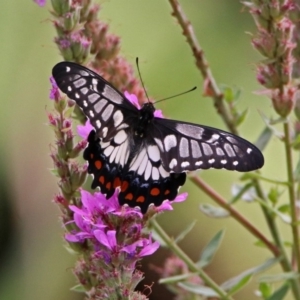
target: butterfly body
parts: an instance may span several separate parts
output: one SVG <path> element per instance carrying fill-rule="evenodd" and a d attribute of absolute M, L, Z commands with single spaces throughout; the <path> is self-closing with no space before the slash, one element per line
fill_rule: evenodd
<path fill-rule="evenodd" d="M 52 73 L 59 88 L 78 104 L 90 121 L 94 128 L 88 138 L 88 146 L 85 150 L 84 157 L 88 162 L 88 172 L 94 175 L 92 188 L 99 187 L 108 199 L 112 196 L 116 188 L 120 189 L 119 200 L 121 205 L 127 203 L 130 207 L 139 206 L 144 214 L 151 203 L 158 207 L 165 199 L 174 200 L 180 187 L 184 184 L 186 177 L 185 172 L 199 169 L 222 168 L 244 172 L 254 170 L 262 167 L 264 160 L 260 151 L 252 144 L 241 138 L 221 130 L 201 125 L 156 117 L 153 103 L 147 102 L 139 110 L 117 90 L 95 72 L 74 63 L 62 62 L 54 67 Z"/>

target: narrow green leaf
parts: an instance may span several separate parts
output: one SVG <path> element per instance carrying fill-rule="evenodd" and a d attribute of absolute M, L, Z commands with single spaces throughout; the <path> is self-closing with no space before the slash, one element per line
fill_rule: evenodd
<path fill-rule="evenodd" d="M 185 280 L 193 276 L 198 276 L 198 273 L 185 273 L 187 274 L 183 274 L 174 276 L 167 277 L 165 278 L 161 278 L 159 281 L 160 284 L 166 284 L 177 283 L 177 282 Z"/>
<path fill-rule="evenodd" d="M 237 118 L 235 124 L 236 122 L 237 127 L 238 126 L 243 123 L 247 115 L 248 111 L 248 109 L 246 109 L 241 113 L 239 114 Z"/>
<path fill-rule="evenodd" d="M 263 282 L 262 281 L 259 285 L 259 290 L 264 299 L 271 296 L 272 292 L 272 288 L 270 284 Z"/>
<path fill-rule="evenodd" d="M 212 260 L 214 256 L 220 245 L 224 235 L 224 230 L 221 230 L 216 234 L 204 248 L 202 252 L 199 260 L 197 263 L 197 265 L 201 268 L 202 268 L 208 265 Z"/>
<path fill-rule="evenodd" d="M 263 151 L 269 142 L 273 134 L 273 132 L 269 127 L 265 127 L 265 128 L 260 135 L 255 143 L 256 146 L 262 151 Z"/>
<path fill-rule="evenodd" d="M 212 289 L 208 287 L 204 286 L 196 285 L 191 283 L 185 282 L 181 282 L 177 285 L 187 291 L 191 292 L 195 294 L 200 295 L 207 297 L 218 297 L 218 294 Z"/>
<path fill-rule="evenodd" d="M 221 287 L 225 290 L 227 291 L 232 289 L 235 285 L 249 275 L 254 275 L 260 272 L 262 272 L 266 270 L 279 262 L 281 260 L 278 258 L 272 258 L 266 261 L 262 264 L 247 270 L 236 276 L 228 280 L 221 284 Z"/>
<path fill-rule="evenodd" d="M 82 285 L 80 284 L 74 286 L 69 290 L 76 292 L 82 293 L 86 292 L 86 291 Z"/>
<path fill-rule="evenodd" d="M 204 204 L 200 204 L 200 206 L 199 207 L 202 212 L 209 217 L 216 218 L 222 218 L 229 217 L 230 215 L 228 211 L 220 207 L 216 207 L 210 204 L 206 204 L 208 203 Z"/>
<path fill-rule="evenodd" d="M 283 300 L 287 293 L 289 289 L 289 285 L 287 284 L 282 285 L 279 289 L 278 289 L 268 298 L 265 300 Z"/>
<path fill-rule="evenodd" d="M 276 274 L 268 275 L 261 276 L 258 280 L 260 281 L 258 282 L 271 282 L 269 283 L 284 281 L 292 279 L 298 279 L 300 276 L 300 274 L 298 274 L 295 272 L 287 272 L 285 273 L 280 273 Z"/>
<path fill-rule="evenodd" d="M 175 238 L 175 242 L 177 243 L 184 239 L 187 234 L 193 229 L 196 223 L 196 220 L 195 220 L 190 224 Z"/>
<path fill-rule="evenodd" d="M 251 280 L 253 275 L 251 274 L 249 274 L 243 277 L 234 285 L 232 287 L 228 292 L 229 295 L 233 295 L 234 294 L 241 289 L 246 285 L 247 285 L 250 280 Z"/>

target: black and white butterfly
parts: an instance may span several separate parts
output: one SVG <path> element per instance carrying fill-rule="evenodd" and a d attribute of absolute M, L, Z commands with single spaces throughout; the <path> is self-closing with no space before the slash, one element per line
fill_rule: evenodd
<path fill-rule="evenodd" d="M 112 196 L 116 188 L 120 188 L 119 196 L 119 203 L 122 205 L 126 203 L 131 207 L 139 206 L 143 214 L 151 203 L 158 207 L 165 199 L 174 200 L 177 195 L 179 187 L 185 183 L 186 172 L 198 169 L 221 168 L 243 172 L 255 170 L 263 166 L 264 160 L 262 153 L 251 143 L 230 133 L 217 129 L 185 122 L 155 117 L 153 104 L 149 102 L 145 103 L 140 110 L 137 108 L 109 83 L 95 72 L 80 65 L 69 62 L 60 62 L 52 70 L 53 76 L 59 88 L 79 105 L 95 129 L 90 132 L 88 139 L 88 145 L 84 152 L 84 157 L 88 162 L 88 172 L 94 175 L 92 188 L 100 187 L 102 193 L 106 194 L 107 200 Z"/>

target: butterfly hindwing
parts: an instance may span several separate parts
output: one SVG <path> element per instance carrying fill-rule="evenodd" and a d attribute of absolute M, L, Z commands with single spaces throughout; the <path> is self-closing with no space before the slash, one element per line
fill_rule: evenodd
<path fill-rule="evenodd" d="M 162 119 L 156 118 L 153 124 L 153 129 L 151 133 L 159 148 L 161 153 L 161 158 L 166 171 L 178 173 L 186 171 L 192 171 L 196 169 L 207 169 L 211 168 L 233 170 L 244 172 L 254 170 L 259 168 L 263 165 L 264 159 L 260 151 L 255 146 L 244 139 L 224 131 L 206 126 L 166 119 Z"/>

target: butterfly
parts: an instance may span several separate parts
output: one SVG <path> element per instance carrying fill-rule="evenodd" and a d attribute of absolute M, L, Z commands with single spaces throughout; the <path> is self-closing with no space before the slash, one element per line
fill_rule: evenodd
<path fill-rule="evenodd" d="M 119 189 L 118 198 L 120 205 L 127 204 L 131 207 L 140 207 L 142 213 L 146 212 L 150 204 L 160 206 L 164 200 L 175 200 L 179 187 L 185 183 L 187 171 L 211 168 L 233 170 L 244 172 L 255 170 L 262 167 L 265 159 L 259 149 L 246 140 L 227 132 L 202 125 L 156 117 L 154 105 L 150 101 L 143 104 L 140 110 L 136 107 L 121 93 L 103 78 L 92 70 L 71 62 L 61 62 L 54 66 L 52 74 L 60 90 L 64 93 L 80 107 L 95 129 L 91 131 L 88 137 L 88 145 L 84 152 L 84 159 L 88 161 L 88 172 L 94 176 L 92 188 L 99 187 L 108 200 L 114 194 L 115 189 Z"/>

